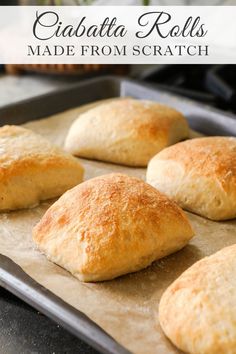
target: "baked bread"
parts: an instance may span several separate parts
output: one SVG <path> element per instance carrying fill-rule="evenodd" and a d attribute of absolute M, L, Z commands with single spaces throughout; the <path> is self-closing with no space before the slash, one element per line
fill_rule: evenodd
<path fill-rule="evenodd" d="M 236 313 L 235 309 L 236 305 L 236 245 L 225 248 L 211 256 L 207 257 L 196 263 L 182 274 L 164 293 L 161 299 L 159 307 L 159 320 L 162 328 L 167 337 L 180 349 L 186 353 L 197 354 L 236 354 Z"/>
<path fill-rule="evenodd" d="M 147 166 L 148 161 L 158 152 L 167 146 L 175 143 L 188 137 L 189 133 L 188 123 L 181 113 L 169 107 L 149 101 L 141 101 L 130 98 L 123 98 L 104 103 L 97 106 L 82 114 L 72 125 L 67 136 L 65 143 L 65 150 L 74 155 L 90 159 L 100 160 L 124 165 L 135 166 Z"/>
<path fill-rule="evenodd" d="M 139 179 L 121 174 L 110 174 L 91 179 L 66 192 L 62 197 L 51 206 L 33 231 L 33 239 L 41 251 L 52 261 L 65 268 L 82 281 L 97 281 L 108 280 L 130 272 L 134 272 L 146 267 L 156 260 L 180 249 L 186 245 L 193 235 L 192 228 L 182 210 L 174 203 L 169 200 L 155 189 Z"/>
<path fill-rule="evenodd" d="M 61 149 L 51 145 L 47 140 L 27 129 L 17 126 L 5 126 L 0 128 L 0 210 L 3 211 L 36 206 L 39 201 L 59 196 L 83 180 L 83 169 L 79 162 L 72 156 L 62 151 Z"/>
<path fill-rule="evenodd" d="M 236 138 L 232 137 L 206 137 L 186 141 L 167 148 L 152 158 L 148 165 L 147 176 L 147 182 L 165 194 L 176 202 L 183 208 L 213 220 L 222 220 L 236 218 Z"/>

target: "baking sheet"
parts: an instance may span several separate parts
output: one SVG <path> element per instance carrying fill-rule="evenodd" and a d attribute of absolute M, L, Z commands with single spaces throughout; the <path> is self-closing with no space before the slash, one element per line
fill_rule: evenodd
<path fill-rule="evenodd" d="M 192 214 L 188 214 L 196 234 L 192 241 L 182 250 L 155 263 L 147 269 L 112 281 L 101 283 L 81 283 L 62 268 L 50 262 L 35 249 L 31 237 L 31 229 L 39 220 L 53 201 L 44 203 L 33 209 L 9 213 L 0 215 L 1 228 L 0 233 L 0 252 L 10 258 L 16 263 L 21 266 L 23 270 L 39 283 L 50 290 L 72 306 L 83 312 L 126 348 L 135 353 L 151 353 L 170 354 L 179 352 L 164 336 L 158 324 L 158 303 L 162 293 L 170 283 L 188 267 L 202 257 L 211 254 L 225 246 L 230 245 L 236 242 L 236 221 L 222 222 L 213 222 Z M 78 114 L 92 106 L 88 105 L 83 107 L 70 110 L 39 121 L 29 122 L 25 126 L 43 135 L 56 144 L 62 146 L 67 132 L 73 120 L 77 118 Z M 102 174 L 116 171 L 122 172 L 145 179 L 145 169 L 137 169 L 85 160 L 81 160 L 86 170 L 85 179 L 91 178 Z"/>

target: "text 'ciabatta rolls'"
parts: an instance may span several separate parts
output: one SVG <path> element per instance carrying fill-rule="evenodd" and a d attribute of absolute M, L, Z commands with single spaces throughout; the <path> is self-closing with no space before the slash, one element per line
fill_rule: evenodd
<path fill-rule="evenodd" d="M 129 98 L 123 98 L 104 103 L 97 106 L 80 115 L 78 119 L 73 123 L 70 129 L 65 142 L 65 150 L 77 156 L 131 166 L 146 166 L 149 160 L 158 152 L 164 148 L 188 137 L 189 135 L 189 128 L 187 122 L 181 113 L 169 107 L 154 102 L 137 100 Z"/>
<path fill-rule="evenodd" d="M 208 137 L 189 140 L 167 148 L 152 158 L 148 165 L 147 176 L 147 182 L 162 192 L 175 201 L 183 208 L 213 220 L 224 220 L 236 217 L 236 138 L 232 137 Z"/>
<path fill-rule="evenodd" d="M 72 156 L 64 152 L 59 148 L 54 146 L 41 136 L 19 126 L 5 126 L 0 128 L 0 210 L 11 210 L 30 207 L 37 205 L 40 201 L 56 197 L 61 195 L 67 190 L 81 182 L 83 177 L 83 169 L 79 162 Z"/>
<path fill-rule="evenodd" d="M 97 281 L 108 280 L 127 273 L 136 271 L 146 267 L 156 260 L 180 249 L 192 238 L 193 232 L 187 218 L 182 210 L 174 203 L 151 186 L 139 179 L 121 174 L 110 174 L 88 180 L 67 192 L 51 206 L 33 231 L 33 239 L 41 251 L 52 261 L 65 268 L 82 281 Z"/>
<path fill-rule="evenodd" d="M 197 262 L 182 274 L 164 293 L 161 299 L 159 307 L 159 321 L 164 332 L 167 336 L 178 348 L 187 353 L 196 354 L 236 354 L 236 249 L 236 245 L 225 248 L 216 253 Z"/>

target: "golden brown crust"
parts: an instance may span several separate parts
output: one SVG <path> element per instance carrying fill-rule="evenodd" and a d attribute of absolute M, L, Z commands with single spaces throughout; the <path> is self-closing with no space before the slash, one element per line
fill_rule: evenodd
<path fill-rule="evenodd" d="M 179 143 L 162 151 L 153 158 L 149 163 L 147 174 L 147 182 L 154 186 L 176 201 L 183 208 L 214 220 L 222 220 L 236 217 L 236 138 L 230 137 L 208 137 L 194 139 Z"/>
<path fill-rule="evenodd" d="M 60 149 L 50 144 L 47 140 L 27 129 L 17 126 L 5 126 L 0 128 L 0 192 L 1 196 L 0 203 L 0 210 L 10 210 L 29 207 L 36 205 L 39 201 L 59 196 L 67 190 L 82 181 L 83 173 L 83 169 L 79 162 L 74 158 Z"/>
<path fill-rule="evenodd" d="M 159 307 L 159 319 L 162 327 L 165 333 L 176 346 L 185 352 L 192 354 L 217 354 L 221 353 L 228 354 L 236 354 L 236 313 L 235 309 L 236 303 L 236 245 L 225 248 L 213 255 L 205 258 L 195 264 L 187 270 L 166 290 L 161 299 Z"/>
<path fill-rule="evenodd" d="M 134 166 L 146 166 L 151 157 L 167 146 L 175 143 L 188 137 L 189 133 L 188 125 L 183 115 L 170 107 L 149 101 L 141 101 L 129 98 L 115 99 L 111 102 L 99 105 L 83 114 L 73 123 L 66 139 L 65 146 L 66 150 L 75 155 L 87 158 Z"/>
<path fill-rule="evenodd" d="M 155 260 L 175 251 L 183 247 L 194 234 L 186 217 L 180 208 L 152 187 L 138 179 L 120 174 L 109 174 L 89 180 L 83 183 L 64 194 L 46 213 L 34 230 L 33 237 L 40 250 L 44 252 L 50 260 L 64 267 L 81 280 L 86 281 L 98 281 L 111 279 L 120 275 L 139 270 L 149 265 Z"/>

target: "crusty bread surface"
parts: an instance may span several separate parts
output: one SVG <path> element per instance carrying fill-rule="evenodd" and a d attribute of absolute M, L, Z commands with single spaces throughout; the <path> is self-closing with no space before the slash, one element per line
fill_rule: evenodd
<path fill-rule="evenodd" d="M 94 178 L 82 183 L 66 193 L 50 207 L 33 231 L 33 238 L 39 249 L 52 261 L 65 268 L 82 281 L 99 281 L 112 279 L 124 274 L 137 271 L 148 266 L 154 261 L 180 249 L 186 245 L 193 235 L 193 231 L 183 211 L 174 203 L 143 181 L 136 178 L 114 173 Z"/>
<path fill-rule="evenodd" d="M 166 335 L 178 348 L 187 353 L 194 354 L 236 354 L 236 249 L 236 244 L 222 249 L 213 255 L 202 259 L 188 269 L 176 280 L 169 286 L 162 296 L 159 307 L 159 320 L 163 330 Z"/>
<path fill-rule="evenodd" d="M 67 190 L 81 182 L 83 177 L 83 168 L 77 159 L 55 146 L 39 135 L 19 126 L 5 126 L 0 128 L 0 209 L 1 211 L 32 207 L 38 204 L 40 201 L 60 196 Z"/>
<path fill-rule="evenodd" d="M 111 162 L 123 165 L 136 166 L 147 166 L 148 161 L 158 152 L 165 147 L 173 144 L 189 137 L 189 129 L 188 124 L 182 114 L 174 109 L 164 105 L 149 101 L 136 100 L 131 98 L 122 98 L 98 105 L 79 116 L 77 120 L 72 125 L 68 133 L 65 143 L 65 149 L 72 154 L 78 156 L 86 158 Z"/>
<path fill-rule="evenodd" d="M 188 140 L 167 148 L 162 151 L 152 158 L 148 165 L 147 174 L 147 182 L 165 194 L 176 202 L 183 208 L 213 220 L 222 220 L 231 219 L 236 217 L 236 138 L 232 137 L 206 137 Z"/>

